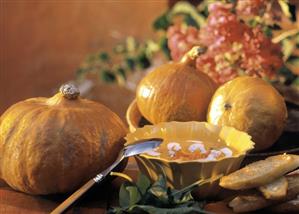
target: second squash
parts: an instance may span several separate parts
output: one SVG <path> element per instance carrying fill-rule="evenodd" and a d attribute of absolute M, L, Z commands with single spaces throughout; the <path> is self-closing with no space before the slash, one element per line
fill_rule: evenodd
<path fill-rule="evenodd" d="M 198 46 L 195 46 L 184 56 L 180 62 L 171 62 L 157 68 L 146 76 L 144 78 L 138 85 L 136 98 L 138 107 L 143 116 L 152 123 L 156 124 L 160 122 L 173 121 L 201 121 L 205 120 L 208 106 L 211 98 L 216 88 L 215 83 L 205 74 L 199 71 L 195 67 L 195 59 L 206 50 Z"/>

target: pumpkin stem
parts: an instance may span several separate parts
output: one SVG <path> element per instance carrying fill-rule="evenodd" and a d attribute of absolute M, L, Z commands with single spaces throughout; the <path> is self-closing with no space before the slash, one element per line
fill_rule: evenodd
<path fill-rule="evenodd" d="M 80 94 L 80 92 L 78 88 L 73 84 L 67 83 L 68 84 L 63 84 L 60 88 L 60 92 L 63 96 L 63 97 L 68 99 L 70 100 L 77 99 Z"/>
<path fill-rule="evenodd" d="M 182 57 L 181 62 L 182 63 L 183 63 L 187 64 L 191 66 L 195 66 L 195 61 L 197 57 L 206 52 L 207 48 L 203 46 L 195 46 L 190 50 Z"/>

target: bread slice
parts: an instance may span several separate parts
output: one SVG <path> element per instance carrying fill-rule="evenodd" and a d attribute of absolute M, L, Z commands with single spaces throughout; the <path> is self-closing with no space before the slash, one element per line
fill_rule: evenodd
<path fill-rule="evenodd" d="M 284 155 L 279 155 L 268 157 L 267 159 L 255 162 L 250 164 L 246 166 L 241 169 L 221 178 L 220 182 L 220 186 L 228 189 L 237 190 L 255 188 L 269 183 L 277 179 L 287 173 L 299 167 L 299 155 L 282 154 Z"/>
<path fill-rule="evenodd" d="M 283 199 L 287 194 L 288 183 L 287 179 L 283 176 L 284 177 L 281 177 L 268 184 L 262 186 L 258 188 L 261 193 L 263 194 L 266 199 L 275 200 Z"/>
<path fill-rule="evenodd" d="M 233 211 L 238 213 L 243 212 L 250 212 L 268 207 L 273 206 L 279 203 L 282 203 L 286 202 L 286 203 L 277 208 L 273 207 L 274 210 L 289 207 L 289 209 L 297 209 L 298 205 L 298 200 L 296 200 L 296 196 L 297 198 L 299 194 L 299 174 L 297 173 L 293 173 L 285 176 L 287 180 L 288 184 L 287 192 L 286 196 L 278 200 L 271 200 L 267 199 L 258 191 L 256 189 L 248 190 L 244 193 L 235 197 L 234 199 L 229 202 L 229 206 L 234 209 L 233 210 Z M 285 201 L 289 201 L 289 203 L 288 203 Z"/>

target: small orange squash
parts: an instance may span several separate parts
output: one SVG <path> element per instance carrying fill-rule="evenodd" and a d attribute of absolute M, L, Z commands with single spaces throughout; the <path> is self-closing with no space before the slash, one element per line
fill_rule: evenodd
<path fill-rule="evenodd" d="M 205 120 L 208 107 L 211 98 L 216 88 L 215 82 L 205 74 L 199 71 L 195 67 L 195 63 L 196 57 L 202 53 L 205 50 L 197 45 L 189 51 L 182 59 L 180 62 L 171 62 L 157 68 L 142 79 L 137 88 L 136 100 L 138 108 L 143 116 L 149 121 L 154 124 L 161 122 L 172 121 L 201 121 Z"/>
<path fill-rule="evenodd" d="M 85 99 L 80 98 L 78 89 L 74 85 L 66 84 L 61 87 L 60 92 L 50 98 L 33 98 L 22 101 L 12 106 L 1 116 L 0 133 L 0 172 L 1 178 L 7 182 L 10 186 L 16 190 L 32 194 L 42 194 L 63 193 L 71 191 L 83 184 L 83 183 L 108 166 L 115 160 L 120 150 L 123 146 L 123 138 L 128 130 L 119 117 L 106 107 L 98 103 Z"/>

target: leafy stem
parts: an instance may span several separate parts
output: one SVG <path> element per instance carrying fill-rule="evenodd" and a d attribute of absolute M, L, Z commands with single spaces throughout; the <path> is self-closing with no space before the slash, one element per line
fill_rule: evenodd
<path fill-rule="evenodd" d="M 210 213 L 203 210 L 204 201 L 199 202 L 193 199 L 191 193 L 195 188 L 199 186 L 219 179 L 222 175 L 213 178 L 200 180 L 180 190 L 173 189 L 167 186 L 166 176 L 161 174 L 155 182 L 151 183 L 148 177 L 140 173 L 136 183 L 130 182 L 124 182 L 120 189 L 119 196 L 119 201 L 120 207 L 115 207 L 110 209 L 108 213 L 153 213 L 170 213 L 172 214 L 203 213 L 207 214 Z M 127 176 L 124 176 L 123 176 L 122 172 L 120 176 L 127 180 Z"/>

